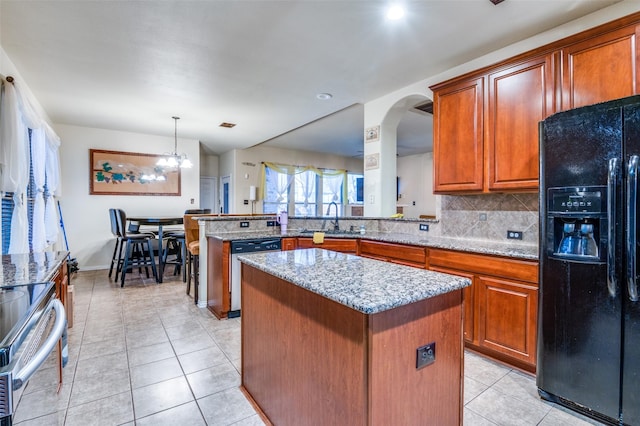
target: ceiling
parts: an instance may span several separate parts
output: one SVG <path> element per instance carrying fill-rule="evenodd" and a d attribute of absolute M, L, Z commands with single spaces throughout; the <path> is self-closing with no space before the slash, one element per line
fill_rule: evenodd
<path fill-rule="evenodd" d="M 173 115 L 182 117 L 178 124 L 179 137 L 199 140 L 206 152 L 220 154 L 235 148 L 246 148 L 259 144 L 353 156 L 362 156 L 364 103 L 511 44 L 618 2 L 620 0 L 507 0 L 495 6 L 490 0 L 435 0 L 405 1 L 407 15 L 403 21 L 389 21 L 383 17 L 388 1 L 353 0 L 209 1 L 0 0 L 0 43 L 54 123 L 172 136 L 174 131 Z M 398 155 L 408 155 L 431 150 L 431 117 L 420 112 L 408 112 L 398 127 Z M 317 93 L 332 93 L 330 100 L 317 99 Z M 237 124 L 231 129 L 218 126 L 224 121 Z"/>

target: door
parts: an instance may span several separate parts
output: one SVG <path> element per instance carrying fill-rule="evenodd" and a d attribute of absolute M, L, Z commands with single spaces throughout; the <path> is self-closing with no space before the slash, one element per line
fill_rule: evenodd
<path fill-rule="evenodd" d="M 200 209 L 209 209 L 213 212 L 218 212 L 217 201 L 217 177 L 200 177 Z"/>
<path fill-rule="evenodd" d="M 221 213 L 226 214 L 230 213 L 230 180 L 231 182 L 230 176 L 223 176 L 221 179 L 221 192 L 220 209 Z"/>
<path fill-rule="evenodd" d="M 640 302 L 634 294 L 638 290 L 634 286 L 637 279 L 633 282 L 622 283 L 623 290 L 622 295 L 624 303 L 624 323 L 623 374 L 622 415 L 625 424 L 640 424 L 640 315 Z M 625 140 L 625 156 L 627 160 L 633 155 L 640 155 L 640 106 L 626 107 L 624 112 Z M 640 229 L 637 225 L 637 217 L 636 215 L 635 236 L 636 242 L 631 244 L 637 249 L 640 239 L 638 233 Z M 627 260 L 624 264 L 630 264 L 633 258 L 637 268 L 638 257 L 627 253 Z M 634 218 L 626 217 L 624 229 L 634 229 L 628 221 Z M 634 205 L 636 213 L 638 210 L 638 201 Z M 639 269 L 636 269 L 636 277 Z"/>

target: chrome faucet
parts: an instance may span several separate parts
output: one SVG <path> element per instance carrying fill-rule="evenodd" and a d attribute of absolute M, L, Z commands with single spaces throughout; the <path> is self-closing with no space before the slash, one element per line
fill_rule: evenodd
<path fill-rule="evenodd" d="M 334 231 L 338 231 L 339 230 L 338 211 L 338 207 L 336 203 L 332 201 L 329 205 L 327 209 L 326 215 L 329 215 L 330 211 L 332 205 L 335 206 L 335 220 L 333 223 L 334 227 Z"/>

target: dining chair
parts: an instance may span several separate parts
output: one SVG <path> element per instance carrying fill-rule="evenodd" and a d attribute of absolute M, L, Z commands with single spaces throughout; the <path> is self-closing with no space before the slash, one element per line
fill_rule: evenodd
<path fill-rule="evenodd" d="M 116 209 L 110 208 L 109 210 L 111 229 L 111 233 L 116 237 L 116 242 L 113 253 L 110 266 L 109 273 L 109 278 L 111 278 L 113 271 L 114 265 L 116 265 L 116 275 L 115 280 L 118 281 L 118 275 L 120 268 L 120 264 L 118 263 L 120 258 L 120 253 L 122 249 L 122 241 L 121 237 L 119 233 L 116 213 Z"/>
<path fill-rule="evenodd" d="M 143 265 L 148 279 L 150 277 L 148 267 L 151 266 L 153 272 L 153 276 L 157 281 L 157 273 L 153 251 L 153 242 L 155 239 L 154 234 L 146 233 L 133 234 L 127 233 L 126 222 L 126 215 L 124 211 L 120 209 L 115 209 L 117 229 L 121 239 L 121 247 L 117 265 L 120 267 L 121 287 L 124 287 L 125 278 L 128 271 L 138 265 L 140 272 Z M 122 247 L 123 243 L 125 255 L 122 260 Z M 117 283 L 118 270 L 116 273 L 116 281 Z"/>

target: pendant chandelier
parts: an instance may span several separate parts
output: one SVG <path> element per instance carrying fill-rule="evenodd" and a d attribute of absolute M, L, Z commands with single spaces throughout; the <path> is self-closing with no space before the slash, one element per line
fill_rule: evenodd
<path fill-rule="evenodd" d="M 174 151 L 170 153 L 166 153 L 163 157 L 159 159 L 156 165 L 161 168 L 165 171 L 174 171 L 180 168 L 191 168 L 193 165 L 185 153 L 179 154 L 177 152 L 177 121 L 181 118 L 173 115 L 174 123 Z"/>

